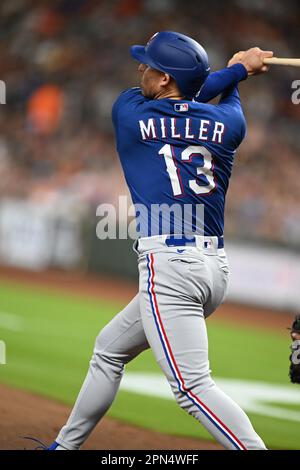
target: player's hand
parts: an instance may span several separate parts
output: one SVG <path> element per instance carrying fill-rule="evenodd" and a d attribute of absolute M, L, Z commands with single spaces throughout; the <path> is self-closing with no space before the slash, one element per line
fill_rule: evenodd
<path fill-rule="evenodd" d="M 292 340 L 300 340 L 300 334 L 295 332 L 291 332 L 291 336 Z"/>
<path fill-rule="evenodd" d="M 246 51 L 239 51 L 239 52 L 234 54 L 233 56 L 229 61 L 227 65 L 229 67 L 237 63 L 241 63 L 242 57 L 244 56 L 245 52 Z"/>
<path fill-rule="evenodd" d="M 291 336 L 292 340 L 300 340 L 300 315 L 297 315 L 294 320 L 291 329 L 290 327 Z"/>
<path fill-rule="evenodd" d="M 255 75 L 263 73 L 269 71 L 269 66 L 265 65 L 263 62 L 264 59 L 273 56 L 273 51 L 264 51 L 257 47 L 248 49 L 247 51 L 240 51 L 233 56 L 228 63 L 228 66 L 234 65 L 236 63 L 242 63 L 248 71 L 248 75 Z"/>

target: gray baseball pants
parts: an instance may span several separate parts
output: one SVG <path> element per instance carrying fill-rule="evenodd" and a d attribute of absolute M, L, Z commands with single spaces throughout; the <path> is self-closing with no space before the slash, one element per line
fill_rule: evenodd
<path fill-rule="evenodd" d="M 219 443 L 227 449 L 237 450 L 266 449 L 264 443 L 255 431 L 243 410 L 229 397 L 219 389 L 211 378 L 208 357 L 208 343 L 205 318 L 213 312 L 222 302 L 226 293 L 229 271 L 225 250 L 217 248 L 215 238 L 204 247 L 203 240 L 197 240 L 197 247 L 166 247 L 163 236 L 140 239 L 138 247 L 139 259 L 139 293 L 100 333 L 97 339 L 87 375 L 67 423 L 61 430 L 56 440 L 62 446 L 70 450 L 79 449 L 88 436 L 110 407 L 117 393 L 126 364 L 143 351 L 151 347 L 155 357 L 170 385 L 177 402 L 181 407 L 203 424 Z"/>

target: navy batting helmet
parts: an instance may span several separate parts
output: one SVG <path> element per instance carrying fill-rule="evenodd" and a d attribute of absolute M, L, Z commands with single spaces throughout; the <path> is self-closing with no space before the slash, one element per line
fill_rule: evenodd
<path fill-rule="evenodd" d="M 210 68 L 206 52 L 201 45 L 191 38 L 180 33 L 168 31 L 163 31 L 155 34 L 149 41 L 146 46 L 136 45 L 132 46 L 130 50 L 132 57 L 140 62 L 148 65 L 153 68 L 168 74 L 174 79 L 183 95 L 188 98 L 193 98 L 198 92 L 209 74 Z"/>

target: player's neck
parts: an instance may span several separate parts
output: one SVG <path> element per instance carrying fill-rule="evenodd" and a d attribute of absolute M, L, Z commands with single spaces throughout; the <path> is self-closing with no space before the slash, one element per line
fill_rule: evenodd
<path fill-rule="evenodd" d="M 183 99 L 183 98 L 178 91 L 179 90 L 162 90 L 153 98 L 156 99 L 166 99 L 166 98 L 170 99 L 179 100 Z"/>

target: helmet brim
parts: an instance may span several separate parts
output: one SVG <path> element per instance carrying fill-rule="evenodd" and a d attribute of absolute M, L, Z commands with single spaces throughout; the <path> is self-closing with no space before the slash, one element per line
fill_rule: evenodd
<path fill-rule="evenodd" d="M 140 45 L 132 45 L 130 49 L 131 56 L 136 60 L 142 63 L 146 63 L 146 56 L 145 47 Z"/>
<path fill-rule="evenodd" d="M 155 63 L 146 51 L 146 47 L 139 45 L 133 45 L 135 46 L 131 46 L 130 51 L 132 57 L 139 62 L 145 64 L 149 65 L 151 68 L 162 71 L 159 66 Z"/>

